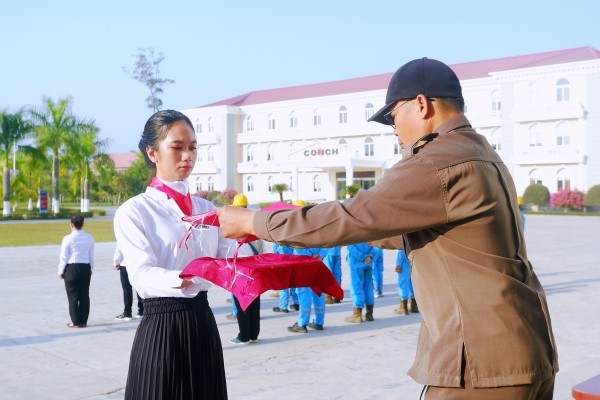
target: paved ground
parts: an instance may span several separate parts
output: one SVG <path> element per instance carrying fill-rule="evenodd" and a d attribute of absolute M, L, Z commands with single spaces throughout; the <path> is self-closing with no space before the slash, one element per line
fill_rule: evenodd
<path fill-rule="evenodd" d="M 115 243 L 97 244 L 97 266 L 92 278 L 91 291 L 92 307 L 88 328 L 76 330 L 65 328 L 69 319 L 64 284 L 55 276 L 60 246 L 48 246 L 0 248 L 1 269 L 0 284 L 0 399 L 122 399 L 130 349 L 137 322 L 118 322 L 113 317 L 122 311 L 121 291 L 118 273 L 112 269 L 111 257 Z M 340 304 L 327 307 L 325 331 L 291 335 L 285 329 L 295 321 L 295 314 L 282 315 L 271 312 L 277 301 L 266 293 L 262 297 L 262 313 L 260 343 L 247 346 L 233 346 L 227 341 L 237 335 L 237 325 L 224 317 L 231 309 L 225 301 L 229 294 L 217 287 L 209 290 L 209 298 L 218 322 L 223 344 L 230 399 L 345 399 L 417 399 L 422 388 L 405 375 L 414 357 L 420 315 L 400 317 L 391 312 L 397 303 L 393 252 L 385 251 L 385 296 L 376 300 L 375 322 L 352 325 L 343 322 L 344 317 L 350 314 L 351 304 L 347 299 Z M 574 384 L 600 373 L 600 347 L 597 342 L 600 332 L 598 242 L 600 217 L 542 216 L 528 215 L 526 233 L 530 256 L 540 279 L 546 288 L 558 346 L 561 370 L 557 376 L 555 399 L 568 400 Z M 343 287 L 348 295 L 347 269 L 345 265 Z M 15 224 L 15 229 L 26 229 L 27 224 Z"/>

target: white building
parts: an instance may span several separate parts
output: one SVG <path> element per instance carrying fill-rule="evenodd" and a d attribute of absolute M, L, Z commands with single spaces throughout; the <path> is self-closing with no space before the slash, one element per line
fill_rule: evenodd
<path fill-rule="evenodd" d="M 245 194 L 252 203 L 278 200 L 278 195 L 270 192 L 274 183 L 287 183 L 291 189 L 283 198 L 316 202 L 343 198 L 345 185 L 357 184 L 364 188 L 372 186 L 400 157 L 399 147 L 390 127 L 366 121 L 376 110 L 383 106 L 388 83 L 393 73 L 325 83 L 257 91 L 196 108 L 182 110 L 195 124 L 199 147 L 197 165 L 190 179 L 192 191 L 234 189 Z M 584 47 L 536 54 L 450 65 L 461 81 L 466 105 L 466 115 L 477 131 L 485 136 L 498 152 L 511 171 L 519 194 L 532 182 L 542 183 L 552 192 L 568 187 L 585 191 L 591 186 L 600 183 L 600 50 Z"/>

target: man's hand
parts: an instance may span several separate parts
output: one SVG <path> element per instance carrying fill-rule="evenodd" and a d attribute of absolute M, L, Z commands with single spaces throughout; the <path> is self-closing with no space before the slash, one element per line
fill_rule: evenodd
<path fill-rule="evenodd" d="M 255 212 L 242 207 L 226 206 L 227 207 L 217 208 L 217 213 L 222 234 L 225 238 L 241 238 L 254 233 L 252 225 Z"/>
<path fill-rule="evenodd" d="M 114 268 L 117 270 L 119 270 L 121 266 L 118 264 L 114 264 Z"/>
<path fill-rule="evenodd" d="M 63 280 L 64 278 L 64 273 L 58 275 L 59 279 Z"/>

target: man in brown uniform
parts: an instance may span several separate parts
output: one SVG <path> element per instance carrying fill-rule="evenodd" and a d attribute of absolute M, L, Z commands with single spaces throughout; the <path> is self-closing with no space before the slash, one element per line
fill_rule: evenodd
<path fill-rule="evenodd" d="M 329 247 L 375 240 L 406 249 L 412 265 L 412 280 L 422 316 L 422 321 L 415 361 L 408 373 L 414 380 L 425 385 L 425 399 L 552 399 L 555 375 L 558 370 L 557 356 L 545 294 L 528 260 L 514 184 L 507 168 L 483 136 L 476 133 L 464 115 L 464 102 L 459 79 L 448 66 L 436 60 L 424 58 L 405 63 L 393 76 L 388 87 L 385 106 L 370 119 L 393 127 L 403 151 L 402 160 L 393 166 L 373 188 L 359 191 L 355 197 L 343 203 L 334 201 L 290 211 L 256 212 L 229 207 L 218 210 L 222 233 L 228 237 L 238 237 L 252 233 L 263 239 L 291 246 Z"/>

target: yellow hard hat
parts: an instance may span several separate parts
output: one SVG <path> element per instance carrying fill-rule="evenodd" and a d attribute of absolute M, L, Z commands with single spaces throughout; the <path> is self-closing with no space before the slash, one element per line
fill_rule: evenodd
<path fill-rule="evenodd" d="M 293 202 L 292 204 L 300 207 L 304 207 L 306 205 L 305 201 L 298 199 L 294 201 Z"/>
<path fill-rule="evenodd" d="M 244 194 L 240 193 L 239 193 L 234 197 L 232 205 L 235 206 L 246 206 L 248 205 L 248 201 L 246 196 Z"/>

